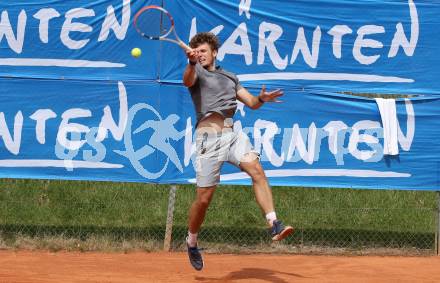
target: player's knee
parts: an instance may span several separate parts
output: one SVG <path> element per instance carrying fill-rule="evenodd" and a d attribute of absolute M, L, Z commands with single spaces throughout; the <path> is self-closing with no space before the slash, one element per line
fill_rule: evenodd
<path fill-rule="evenodd" d="M 250 176 L 254 182 L 259 182 L 266 181 L 266 177 L 264 171 L 260 165 L 258 164 L 260 163 L 256 163 L 254 166 L 253 165 L 249 171 Z"/>
<path fill-rule="evenodd" d="M 200 207 L 204 207 L 205 208 L 209 206 L 211 199 L 212 198 L 205 197 L 201 197 L 197 199 L 197 202 Z"/>
<path fill-rule="evenodd" d="M 259 160 L 259 156 L 258 154 L 254 152 L 251 152 L 246 154 L 242 157 L 241 162 L 253 162 L 257 160 L 258 158 Z"/>
<path fill-rule="evenodd" d="M 205 207 L 209 206 L 210 203 L 213 195 L 210 191 L 203 193 L 199 193 L 197 196 L 197 202 L 199 206 Z"/>

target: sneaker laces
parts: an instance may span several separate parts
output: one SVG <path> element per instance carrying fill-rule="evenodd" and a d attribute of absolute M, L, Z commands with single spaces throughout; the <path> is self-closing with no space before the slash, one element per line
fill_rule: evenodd
<path fill-rule="evenodd" d="M 278 220 L 275 220 L 273 223 L 272 227 L 271 228 L 271 233 L 273 236 L 278 234 L 282 232 L 284 230 L 284 226 L 282 222 Z"/>

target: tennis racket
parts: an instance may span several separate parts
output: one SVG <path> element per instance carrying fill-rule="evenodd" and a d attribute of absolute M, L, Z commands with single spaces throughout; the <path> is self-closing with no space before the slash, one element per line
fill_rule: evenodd
<path fill-rule="evenodd" d="M 150 5 L 142 8 L 135 14 L 133 22 L 135 28 L 138 33 L 142 36 L 148 39 L 153 40 L 162 40 L 174 43 L 178 45 L 186 51 L 191 51 L 192 49 L 187 45 L 179 38 L 175 29 L 174 19 L 168 11 L 163 8 L 159 6 L 154 5 Z M 168 38 L 172 33 L 176 39 Z"/>

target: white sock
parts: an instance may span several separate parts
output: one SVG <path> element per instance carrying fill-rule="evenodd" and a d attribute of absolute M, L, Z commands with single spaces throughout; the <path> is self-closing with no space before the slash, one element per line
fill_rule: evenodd
<path fill-rule="evenodd" d="M 197 245 L 197 239 L 198 233 L 196 233 L 194 234 L 189 231 L 188 232 L 187 242 L 190 247 L 196 247 Z"/>
<path fill-rule="evenodd" d="M 270 226 L 272 226 L 273 222 L 276 220 L 277 220 L 276 213 L 273 211 L 266 214 L 266 219 Z"/>

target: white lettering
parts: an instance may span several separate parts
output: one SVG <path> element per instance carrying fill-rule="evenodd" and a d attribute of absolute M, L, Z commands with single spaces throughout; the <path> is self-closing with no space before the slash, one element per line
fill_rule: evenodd
<path fill-rule="evenodd" d="M 321 36 L 321 31 L 319 25 L 313 33 L 312 51 L 310 52 L 304 32 L 304 27 L 299 27 L 297 37 L 290 62 L 292 65 L 296 60 L 296 59 L 300 52 L 301 52 L 305 62 L 312 68 L 316 68 L 318 60 L 319 51 Z"/>
<path fill-rule="evenodd" d="M 46 121 L 49 119 L 54 118 L 58 115 L 50 109 L 40 109 L 30 116 L 31 119 L 36 121 L 36 133 L 37 141 L 41 144 L 45 144 L 45 135 Z"/>
<path fill-rule="evenodd" d="M 115 122 L 112 115 L 110 106 L 105 106 L 104 110 L 104 114 L 99 125 L 99 128 L 97 138 L 97 142 L 103 141 L 106 137 L 109 129 L 115 139 L 119 141 L 122 140 L 125 130 L 127 124 L 128 116 L 128 109 L 127 94 L 126 89 L 123 83 L 119 81 L 118 85 L 119 91 L 119 100 L 120 104 L 119 111 L 119 122 L 117 125 Z"/>
<path fill-rule="evenodd" d="M 264 63 L 265 59 L 265 52 L 267 48 L 269 56 L 274 65 L 278 69 L 283 70 L 286 68 L 288 61 L 287 55 L 283 58 L 281 58 L 275 46 L 275 41 L 282 35 L 283 31 L 281 27 L 275 24 L 265 22 L 261 22 L 259 29 L 259 45 L 258 58 L 257 63 L 260 65 Z M 265 33 L 269 31 L 270 33 L 266 38 Z"/>
<path fill-rule="evenodd" d="M 57 136 L 57 140 L 60 145 L 67 149 L 71 151 L 75 151 L 82 147 L 87 140 L 71 140 L 67 138 L 68 133 L 75 133 L 79 134 L 84 133 L 88 133 L 90 130 L 90 128 L 84 125 L 77 123 L 69 123 L 70 119 L 87 117 L 91 117 L 91 111 L 87 109 L 74 108 L 66 111 L 62 114 L 62 121 L 60 124 Z"/>
<path fill-rule="evenodd" d="M 339 59 L 342 58 L 342 53 L 341 49 L 342 41 L 342 37 L 347 34 L 351 34 L 352 33 L 352 29 L 345 25 L 336 25 L 327 33 L 333 36 L 333 40 L 332 47 L 334 56 Z"/>
<path fill-rule="evenodd" d="M 0 43 L 4 35 L 11 49 L 18 54 L 22 53 L 23 46 L 24 42 L 25 30 L 27 19 L 26 11 L 22 10 L 21 11 L 18 17 L 17 32 L 16 38 L 13 31 L 9 20 L 9 16 L 7 11 L 3 11 L 1 14 L 0 27 Z"/>
<path fill-rule="evenodd" d="M 243 55 L 245 59 L 246 65 L 252 65 L 252 51 L 251 46 L 247 32 L 247 27 L 245 23 L 241 23 L 234 31 L 228 39 L 224 42 L 219 51 L 217 57 L 219 60 L 223 60 L 225 54 Z M 241 45 L 237 44 L 236 42 L 240 37 Z"/>
<path fill-rule="evenodd" d="M 405 35 L 401 21 L 396 26 L 396 32 L 392 41 L 390 50 L 389 51 L 388 57 L 394 57 L 398 54 L 399 47 L 402 47 L 404 51 L 407 56 L 413 56 L 415 49 L 417 45 L 419 34 L 419 23 L 417 10 L 416 6 L 413 1 L 414 0 L 409 0 L 408 3 L 409 3 L 411 22 L 411 37 L 409 42 Z"/>
<path fill-rule="evenodd" d="M 91 39 L 78 40 L 74 40 L 70 38 L 70 32 L 90 32 L 93 30 L 91 26 L 81 23 L 73 23 L 72 20 L 77 18 L 88 17 L 94 16 L 95 14 L 94 10 L 81 8 L 75 8 L 68 11 L 65 15 L 66 19 L 63 24 L 60 37 L 63 44 L 70 49 L 80 49 L 86 45 Z"/>
<path fill-rule="evenodd" d="M 98 40 L 99 42 L 104 41 L 108 38 L 110 29 L 113 30 L 117 39 L 121 40 L 125 39 L 126 34 L 129 26 L 130 18 L 130 0 L 124 0 L 123 3 L 121 25 L 116 18 L 114 9 L 112 5 L 107 7 L 107 14 L 102 25 L 102 28 Z"/>
<path fill-rule="evenodd" d="M 349 139 L 349 143 L 348 148 L 350 153 L 356 158 L 364 161 L 369 159 L 373 157 L 377 152 L 377 150 L 359 150 L 357 146 L 361 143 L 372 144 L 378 144 L 379 140 L 375 136 L 367 134 L 360 134 L 361 131 L 371 129 L 375 129 L 380 128 L 380 123 L 376 121 L 363 120 L 356 123 L 351 127 L 353 131 Z"/>
<path fill-rule="evenodd" d="M 407 134 L 406 136 L 404 135 L 400 126 L 400 124 L 398 128 L 398 140 L 401 147 L 403 151 L 409 151 L 411 147 L 414 138 L 415 130 L 415 115 L 413 106 L 410 100 L 409 99 L 405 99 L 405 104 L 407 115 L 407 121 L 406 126 L 407 130 Z"/>
<path fill-rule="evenodd" d="M 358 31 L 358 35 L 355 41 L 353 48 L 353 55 L 356 60 L 360 63 L 365 65 L 369 65 L 374 63 L 379 59 L 380 55 L 376 55 L 368 56 L 362 54 L 361 51 L 362 48 L 381 48 L 384 46 L 381 42 L 371 39 L 364 39 L 364 35 L 373 34 L 384 33 L 385 31 L 384 26 L 369 25 L 360 27 Z"/>
<path fill-rule="evenodd" d="M 293 126 L 291 139 L 289 144 L 287 156 L 286 161 L 292 161 L 292 157 L 294 153 L 298 153 L 302 160 L 309 164 L 313 164 L 315 155 L 315 150 L 317 134 L 317 129 L 315 124 L 311 123 L 308 130 L 307 139 L 307 149 L 301 132 L 301 131 L 297 123 Z"/>
<path fill-rule="evenodd" d="M 33 17 L 39 20 L 40 20 L 39 29 L 40 40 L 44 43 L 48 43 L 49 33 L 49 21 L 54 18 L 59 17 L 60 15 L 55 9 L 51 8 L 46 8 L 39 10 Z"/>
<path fill-rule="evenodd" d="M 15 155 L 18 155 L 19 153 L 21 141 L 21 137 L 23 124 L 23 116 L 21 111 L 20 111 L 15 115 L 14 124 L 14 136 L 13 140 L 7 126 L 4 114 L 3 112 L 0 112 L 0 136 L 3 140 L 6 148 L 10 152 Z"/>
<path fill-rule="evenodd" d="M 261 145 L 263 146 L 263 150 L 265 154 L 269 159 L 269 160 L 273 165 L 278 167 L 282 165 L 284 161 L 284 152 L 279 157 L 276 153 L 273 147 L 273 140 L 275 135 L 279 133 L 279 129 L 276 123 L 259 119 L 255 122 L 254 129 L 254 133 L 255 145 L 256 151 L 260 152 Z M 261 135 L 261 130 L 263 129 L 265 130 L 263 135 Z"/>

